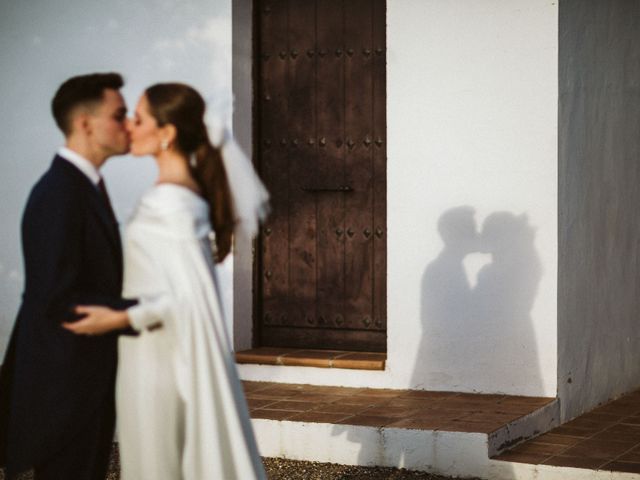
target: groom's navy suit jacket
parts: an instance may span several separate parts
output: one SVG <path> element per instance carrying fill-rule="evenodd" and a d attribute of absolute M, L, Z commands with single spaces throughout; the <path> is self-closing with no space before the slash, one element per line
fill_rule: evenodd
<path fill-rule="evenodd" d="M 25 271 L 25 286 L 22 303 L 0 373 L 0 461 L 14 472 L 40 464 L 69 443 L 91 417 L 112 410 L 117 356 L 117 334 L 89 337 L 76 335 L 62 328 L 61 323 L 75 318 L 72 307 L 78 304 L 100 304 L 122 309 L 131 304 L 120 299 L 123 273 L 121 244 L 117 226 L 103 197 L 87 177 L 71 163 L 57 156 L 51 166 L 34 187 L 29 197 L 22 221 L 22 237 Z"/>

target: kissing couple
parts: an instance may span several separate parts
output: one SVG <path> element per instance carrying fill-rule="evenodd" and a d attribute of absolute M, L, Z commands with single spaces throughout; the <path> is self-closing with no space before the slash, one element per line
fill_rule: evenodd
<path fill-rule="evenodd" d="M 25 278 L 23 299 L 0 373 L 0 464 L 6 467 L 7 480 L 33 468 L 36 480 L 105 480 L 117 418 L 122 480 L 166 480 L 250 479 L 265 478 L 225 323 L 214 266 L 231 252 L 233 235 L 253 235 L 266 214 L 268 195 L 248 161 L 228 135 L 217 147 L 212 144 L 204 121 L 206 104 L 197 90 L 180 83 L 155 84 L 143 92 L 131 120 L 121 93 L 122 77 L 115 73 L 97 73 L 70 78 L 60 86 L 52 101 L 53 117 L 66 138 L 49 168 L 32 189 L 23 215 L 22 232 Z M 159 169 L 156 183 L 142 198 L 127 225 L 124 238 L 124 258 L 118 226 L 99 168 L 111 157 L 129 152 L 135 156 L 153 155 Z"/>

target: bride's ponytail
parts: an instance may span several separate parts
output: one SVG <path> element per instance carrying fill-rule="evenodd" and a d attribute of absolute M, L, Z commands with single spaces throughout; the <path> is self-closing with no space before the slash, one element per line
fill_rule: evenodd
<path fill-rule="evenodd" d="M 175 148 L 188 159 L 190 171 L 210 209 L 210 220 L 216 236 L 216 261 L 221 262 L 230 253 L 234 226 L 234 213 L 227 174 L 224 167 L 220 150 L 211 144 L 204 121 L 205 103 L 199 93 L 188 85 L 177 83 L 164 83 L 151 86 L 145 92 L 151 111 L 159 126 L 171 124 L 177 128 Z"/>
<path fill-rule="evenodd" d="M 198 146 L 190 162 L 191 173 L 201 189 L 202 195 L 209 204 L 210 212 L 210 220 L 216 236 L 216 261 L 221 262 L 231 252 L 234 220 L 228 181 L 221 155 L 220 150 L 212 145 L 208 137 Z"/>

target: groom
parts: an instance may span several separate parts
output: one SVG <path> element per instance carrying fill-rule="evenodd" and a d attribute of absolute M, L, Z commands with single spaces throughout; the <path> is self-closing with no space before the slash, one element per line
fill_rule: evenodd
<path fill-rule="evenodd" d="M 115 334 L 91 337 L 74 335 L 61 327 L 61 323 L 74 318 L 73 307 L 77 304 L 102 304 L 117 308 L 126 308 L 130 303 L 120 299 L 122 283 L 122 253 L 118 228 L 99 169 L 109 157 L 128 153 L 129 138 L 126 128 L 126 106 L 119 90 L 123 84 L 121 76 L 114 73 L 98 73 L 70 78 L 61 85 L 52 101 L 53 117 L 66 138 L 65 146 L 58 151 L 49 169 L 32 189 L 24 213 L 22 224 L 22 238 L 25 272 L 25 287 L 23 299 L 0 374 L 0 465 L 6 465 L 8 480 L 23 471 L 34 467 L 36 480 L 105 480 L 114 430 L 114 387 L 117 355 Z"/>

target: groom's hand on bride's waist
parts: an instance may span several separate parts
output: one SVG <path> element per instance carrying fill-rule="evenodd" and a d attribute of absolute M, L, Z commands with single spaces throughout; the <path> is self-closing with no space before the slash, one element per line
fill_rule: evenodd
<path fill-rule="evenodd" d="M 85 335 L 89 336 L 106 334 L 114 331 L 126 329 L 130 327 L 129 319 L 126 310 L 115 310 L 108 307 L 92 305 L 79 305 L 74 308 L 74 313 L 81 319 L 71 322 L 63 322 L 62 327 L 71 332 L 78 335 Z"/>

